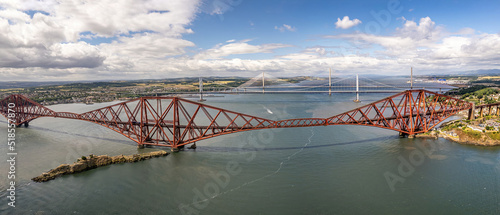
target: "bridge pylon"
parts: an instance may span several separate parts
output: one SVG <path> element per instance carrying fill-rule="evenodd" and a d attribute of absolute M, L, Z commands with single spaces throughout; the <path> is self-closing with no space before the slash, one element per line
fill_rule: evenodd
<path fill-rule="evenodd" d="M 360 102 L 359 97 L 359 77 L 357 73 L 356 76 L 356 97 L 354 101 L 354 102 L 358 103 Z"/>

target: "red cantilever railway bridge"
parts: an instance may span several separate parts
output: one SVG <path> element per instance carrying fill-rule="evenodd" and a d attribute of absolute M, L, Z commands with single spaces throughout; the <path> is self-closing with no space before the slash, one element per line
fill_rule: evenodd
<path fill-rule="evenodd" d="M 146 145 L 154 145 L 171 147 L 175 149 L 194 142 L 221 135 L 250 130 L 277 128 L 340 125 L 358 125 L 371 126 L 395 130 L 401 134 L 412 135 L 428 131 L 447 118 L 463 110 L 474 110 L 474 106 L 470 103 L 447 96 L 424 90 L 408 90 L 389 97 L 343 113 L 327 118 L 309 118 L 289 119 L 276 121 L 215 107 L 176 97 L 143 97 L 101 108 L 80 114 L 67 112 L 56 112 L 33 101 L 22 95 L 11 95 L 0 101 L 1 114 L 8 118 L 9 109 L 15 112 L 14 124 L 27 126 L 30 121 L 40 117 L 51 117 L 83 120 L 95 123 L 109 128 L 123 135 L 136 142 L 141 146 Z"/>

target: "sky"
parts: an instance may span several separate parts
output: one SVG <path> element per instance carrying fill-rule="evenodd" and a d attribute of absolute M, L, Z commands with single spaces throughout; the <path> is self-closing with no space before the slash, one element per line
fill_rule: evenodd
<path fill-rule="evenodd" d="M 208 0 L 63 0 L 0 0 L 0 81 L 72 81 L 158 79 L 184 77 L 233 76 L 254 77 L 264 72 L 276 77 L 297 76 L 326 76 L 330 68 L 337 74 L 409 75 L 411 66 L 415 74 L 454 74 L 467 71 L 500 69 L 500 1 L 424 0 Z"/>

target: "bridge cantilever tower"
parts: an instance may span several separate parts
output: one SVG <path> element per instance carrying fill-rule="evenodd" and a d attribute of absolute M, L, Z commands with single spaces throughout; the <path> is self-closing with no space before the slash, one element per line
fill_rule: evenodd
<path fill-rule="evenodd" d="M 8 118 L 11 112 L 15 112 L 12 124 L 19 125 L 27 125 L 30 121 L 40 117 L 50 117 L 76 119 L 92 122 L 109 128 L 142 145 L 155 145 L 176 148 L 201 140 L 221 135 L 244 131 L 274 128 L 299 127 L 338 125 L 363 125 L 391 129 L 410 136 L 428 131 L 447 118 L 463 110 L 472 109 L 472 104 L 461 100 L 424 90 L 408 90 L 386 98 L 346 112 L 326 118 L 311 118 L 291 119 L 275 121 L 232 111 L 176 97 L 142 97 L 80 114 L 67 112 L 55 112 L 21 95 L 11 95 L 0 101 L 0 113 Z"/>

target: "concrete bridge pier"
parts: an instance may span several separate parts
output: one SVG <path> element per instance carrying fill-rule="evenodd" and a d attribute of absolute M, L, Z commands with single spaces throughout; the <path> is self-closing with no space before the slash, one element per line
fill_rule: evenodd
<path fill-rule="evenodd" d="M 409 134 L 401 132 L 399 132 L 399 137 L 401 138 L 405 138 L 405 137 L 410 139 L 415 138 L 415 134 Z"/>

